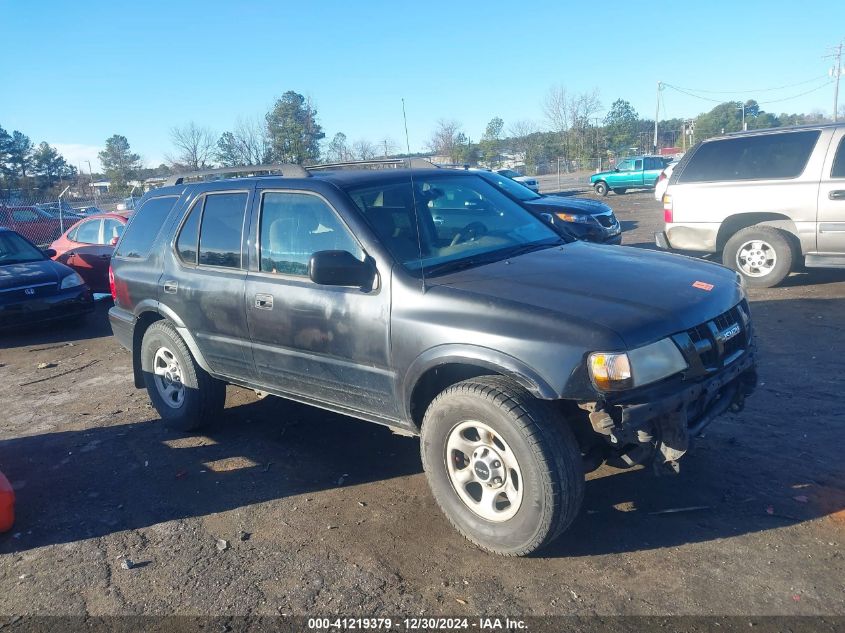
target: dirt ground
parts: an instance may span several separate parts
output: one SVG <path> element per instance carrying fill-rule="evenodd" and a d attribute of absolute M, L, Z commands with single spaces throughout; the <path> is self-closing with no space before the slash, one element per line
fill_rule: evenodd
<path fill-rule="evenodd" d="M 782 288 L 750 292 L 760 351 L 760 387 L 743 412 L 718 418 L 683 462 L 680 476 L 655 478 L 648 470 L 624 472 L 605 467 L 590 475 L 583 510 L 573 527 L 553 547 L 530 559 L 504 559 L 480 552 L 453 530 L 434 504 L 421 469 L 417 440 L 393 435 L 387 429 L 230 387 L 226 414 L 202 435 L 182 436 L 162 427 L 144 392 L 133 389 L 129 356 L 111 337 L 103 303 L 85 327 L 40 329 L 0 337 L 0 468 L 16 486 L 18 519 L 13 531 L 0 537 L 0 614 L 192 614 L 261 615 L 290 614 L 401 615 L 480 614 L 845 614 L 845 466 L 841 457 L 845 425 L 841 354 L 845 344 L 845 271 L 814 271 L 793 275 Z M 625 243 L 648 247 L 661 221 L 660 205 L 646 192 L 606 198 L 623 221 Z M 700 510 L 663 514 L 658 511 L 704 505 Z"/>

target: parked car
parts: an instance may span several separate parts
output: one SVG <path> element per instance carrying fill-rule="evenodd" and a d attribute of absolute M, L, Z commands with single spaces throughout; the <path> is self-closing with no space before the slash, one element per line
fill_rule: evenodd
<path fill-rule="evenodd" d="M 605 197 L 610 189 L 617 194 L 623 194 L 629 189 L 649 189 L 654 188 L 660 174 L 667 164 L 667 159 L 660 156 L 637 156 L 622 159 L 613 170 L 605 171 L 591 175 L 590 182 L 597 194 Z"/>
<path fill-rule="evenodd" d="M 513 180 L 494 172 L 479 170 L 478 175 L 495 186 L 541 219 L 545 220 L 558 229 L 581 240 L 610 244 L 621 244 L 622 240 L 621 226 L 612 209 L 603 202 L 581 198 L 555 195 L 541 195 Z"/>
<path fill-rule="evenodd" d="M 690 151 L 675 169 L 664 197 L 665 230 L 656 235 L 657 244 L 663 248 L 720 253 L 722 262 L 742 274 L 749 286 L 770 287 L 779 283 L 799 264 L 809 267 L 845 267 L 845 124 L 838 123 L 735 133 L 704 141 Z"/>
<path fill-rule="evenodd" d="M 747 302 L 737 274 L 717 264 L 669 254 L 565 239 L 476 173 L 441 169 L 308 170 L 289 164 L 278 175 L 191 183 L 180 175 L 142 197 L 118 244 L 112 260 L 113 307 L 108 314 L 116 339 L 130 351 L 136 387 L 145 387 L 163 422 L 182 431 L 195 430 L 223 411 L 227 382 L 386 425 L 403 434 L 421 435 L 422 463 L 435 499 L 456 528 L 481 548 L 505 555 L 524 555 L 548 543 L 569 526 L 580 509 L 586 472 L 607 460 L 619 466 L 654 463 L 675 470 L 692 437 L 729 407 L 738 411 L 756 383 L 753 330 Z"/>
<path fill-rule="evenodd" d="M 48 245 L 61 234 L 61 221 L 52 215 L 33 206 L 9 206 L 0 208 L 0 227 L 5 227 L 14 230 L 36 244 L 41 245 Z M 79 218 L 74 218 L 68 222 L 75 221 Z"/>
<path fill-rule="evenodd" d="M 659 177 L 655 186 L 655 192 L 654 194 L 655 200 L 662 202 L 665 193 L 668 187 L 669 181 L 676 165 L 676 162 L 672 162 L 664 168 Z"/>
<path fill-rule="evenodd" d="M 52 320 L 71 320 L 80 318 L 93 310 L 93 299 L 90 291 L 79 274 L 62 264 L 51 260 L 52 251 L 41 251 L 30 241 L 18 233 L 7 228 L 0 227 L 0 329 Z"/>
<path fill-rule="evenodd" d="M 510 169 L 501 169 L 494 172 L 500 175 L 504 176 L 522 184 L 537 194 L 539 191 L 539 185 L 535 177 L 525 176 L 514 170 Z"/>
<path fill-rule="evenodd" d="M 42 203 L 35 204 L 34 207 L 40 212 L 42 212 L 48 216 L 56 219 L 63 218 L 66 222 L 81 218 L 82 214 L 68 203 L 62 200 L 61 204 L 58 202 Z"/>
<path fill-rule="evenodd" d="M 70 267 L 79 273 L 93 292 L 102 293 L 110 292 L 108 272 L 112 254 L 115 246 L 128 220 L 127 214 L 101 214 L 87 217 L 77 223 L 51 244 L 50 248 L 56 252 L 54 259 Z"/>
<path fill-rule="evenodd" d="M 74 209 L 74 211 L 78 216 L 84 217 L 101 214 L 107 212 L 95 206 L 82 206 Z"/>

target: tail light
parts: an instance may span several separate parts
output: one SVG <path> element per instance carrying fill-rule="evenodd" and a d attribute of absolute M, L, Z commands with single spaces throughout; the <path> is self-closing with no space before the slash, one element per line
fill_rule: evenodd
<path fill-rule="evenodd" d="M 673 208 L 672 197 L 668 194 L 664 194 L 663 198 L 664 218 L 664 223 L 673 223 Z"/>
<path fill-rule="evenodd" d="M 660 174 L 657 182 L 659 183 L 666 179 L 667 177 L 665 172 L 661 172 Z"/>
<path fill-rule="evenodd" d="M 112 266 L 110 265 L 108 270 L 108 274 L 109 286 L 112 299 L 116 301 L 117 297 L 116 287 L 115 283 L 115 279 Z"/>

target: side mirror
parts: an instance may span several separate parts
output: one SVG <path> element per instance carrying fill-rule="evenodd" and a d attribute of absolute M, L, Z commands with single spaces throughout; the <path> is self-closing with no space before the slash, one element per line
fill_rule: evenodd
<path fill-rule="evenodd" d="M 362 262 L 346 251 L 334 250 L 316 251 L 311 257 L 309 263 L 309 277 L 315 283 L 323 285 L 338 286 L 365 287 L 372 283 L 376 272 L 370 260 L 366 260 Z"/>
<path fill-rule="evenodd" d="M 542 213 L 541 212 L 540 217 L 550 225 L 554 225 L 554 219 L 551 213 Z"/>
<path fill-rule="evenodd" d="M 55 257 L 57 253 L 55 249 L 49 248 L 42 250 L 43 255 L 48 258 L 51 259 Z"/>

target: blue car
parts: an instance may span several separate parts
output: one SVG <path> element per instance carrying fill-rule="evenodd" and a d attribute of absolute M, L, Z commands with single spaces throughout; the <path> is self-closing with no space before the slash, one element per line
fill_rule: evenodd
<path fill-rule="evenodd" d="M 556 195 L 541 195 L 513 180 L 497 173 L 478 169 L 476 173 L 534 214 L 546 220 L 559 231 L 581 240 L 607 244 L 621 244 L 622 240 L 621 226 L 612 209 L 604 203 L 596 200 Z"/>
<path fill-rule="evenodd" d="M 78 273 L 66 266 L 50 259 L 55 252 L 40 250 L 31 242 L 13 230 L 0 227 L 0 329 L 59 319 L 77 319 L 94 310 L 92 294 Z"/>

